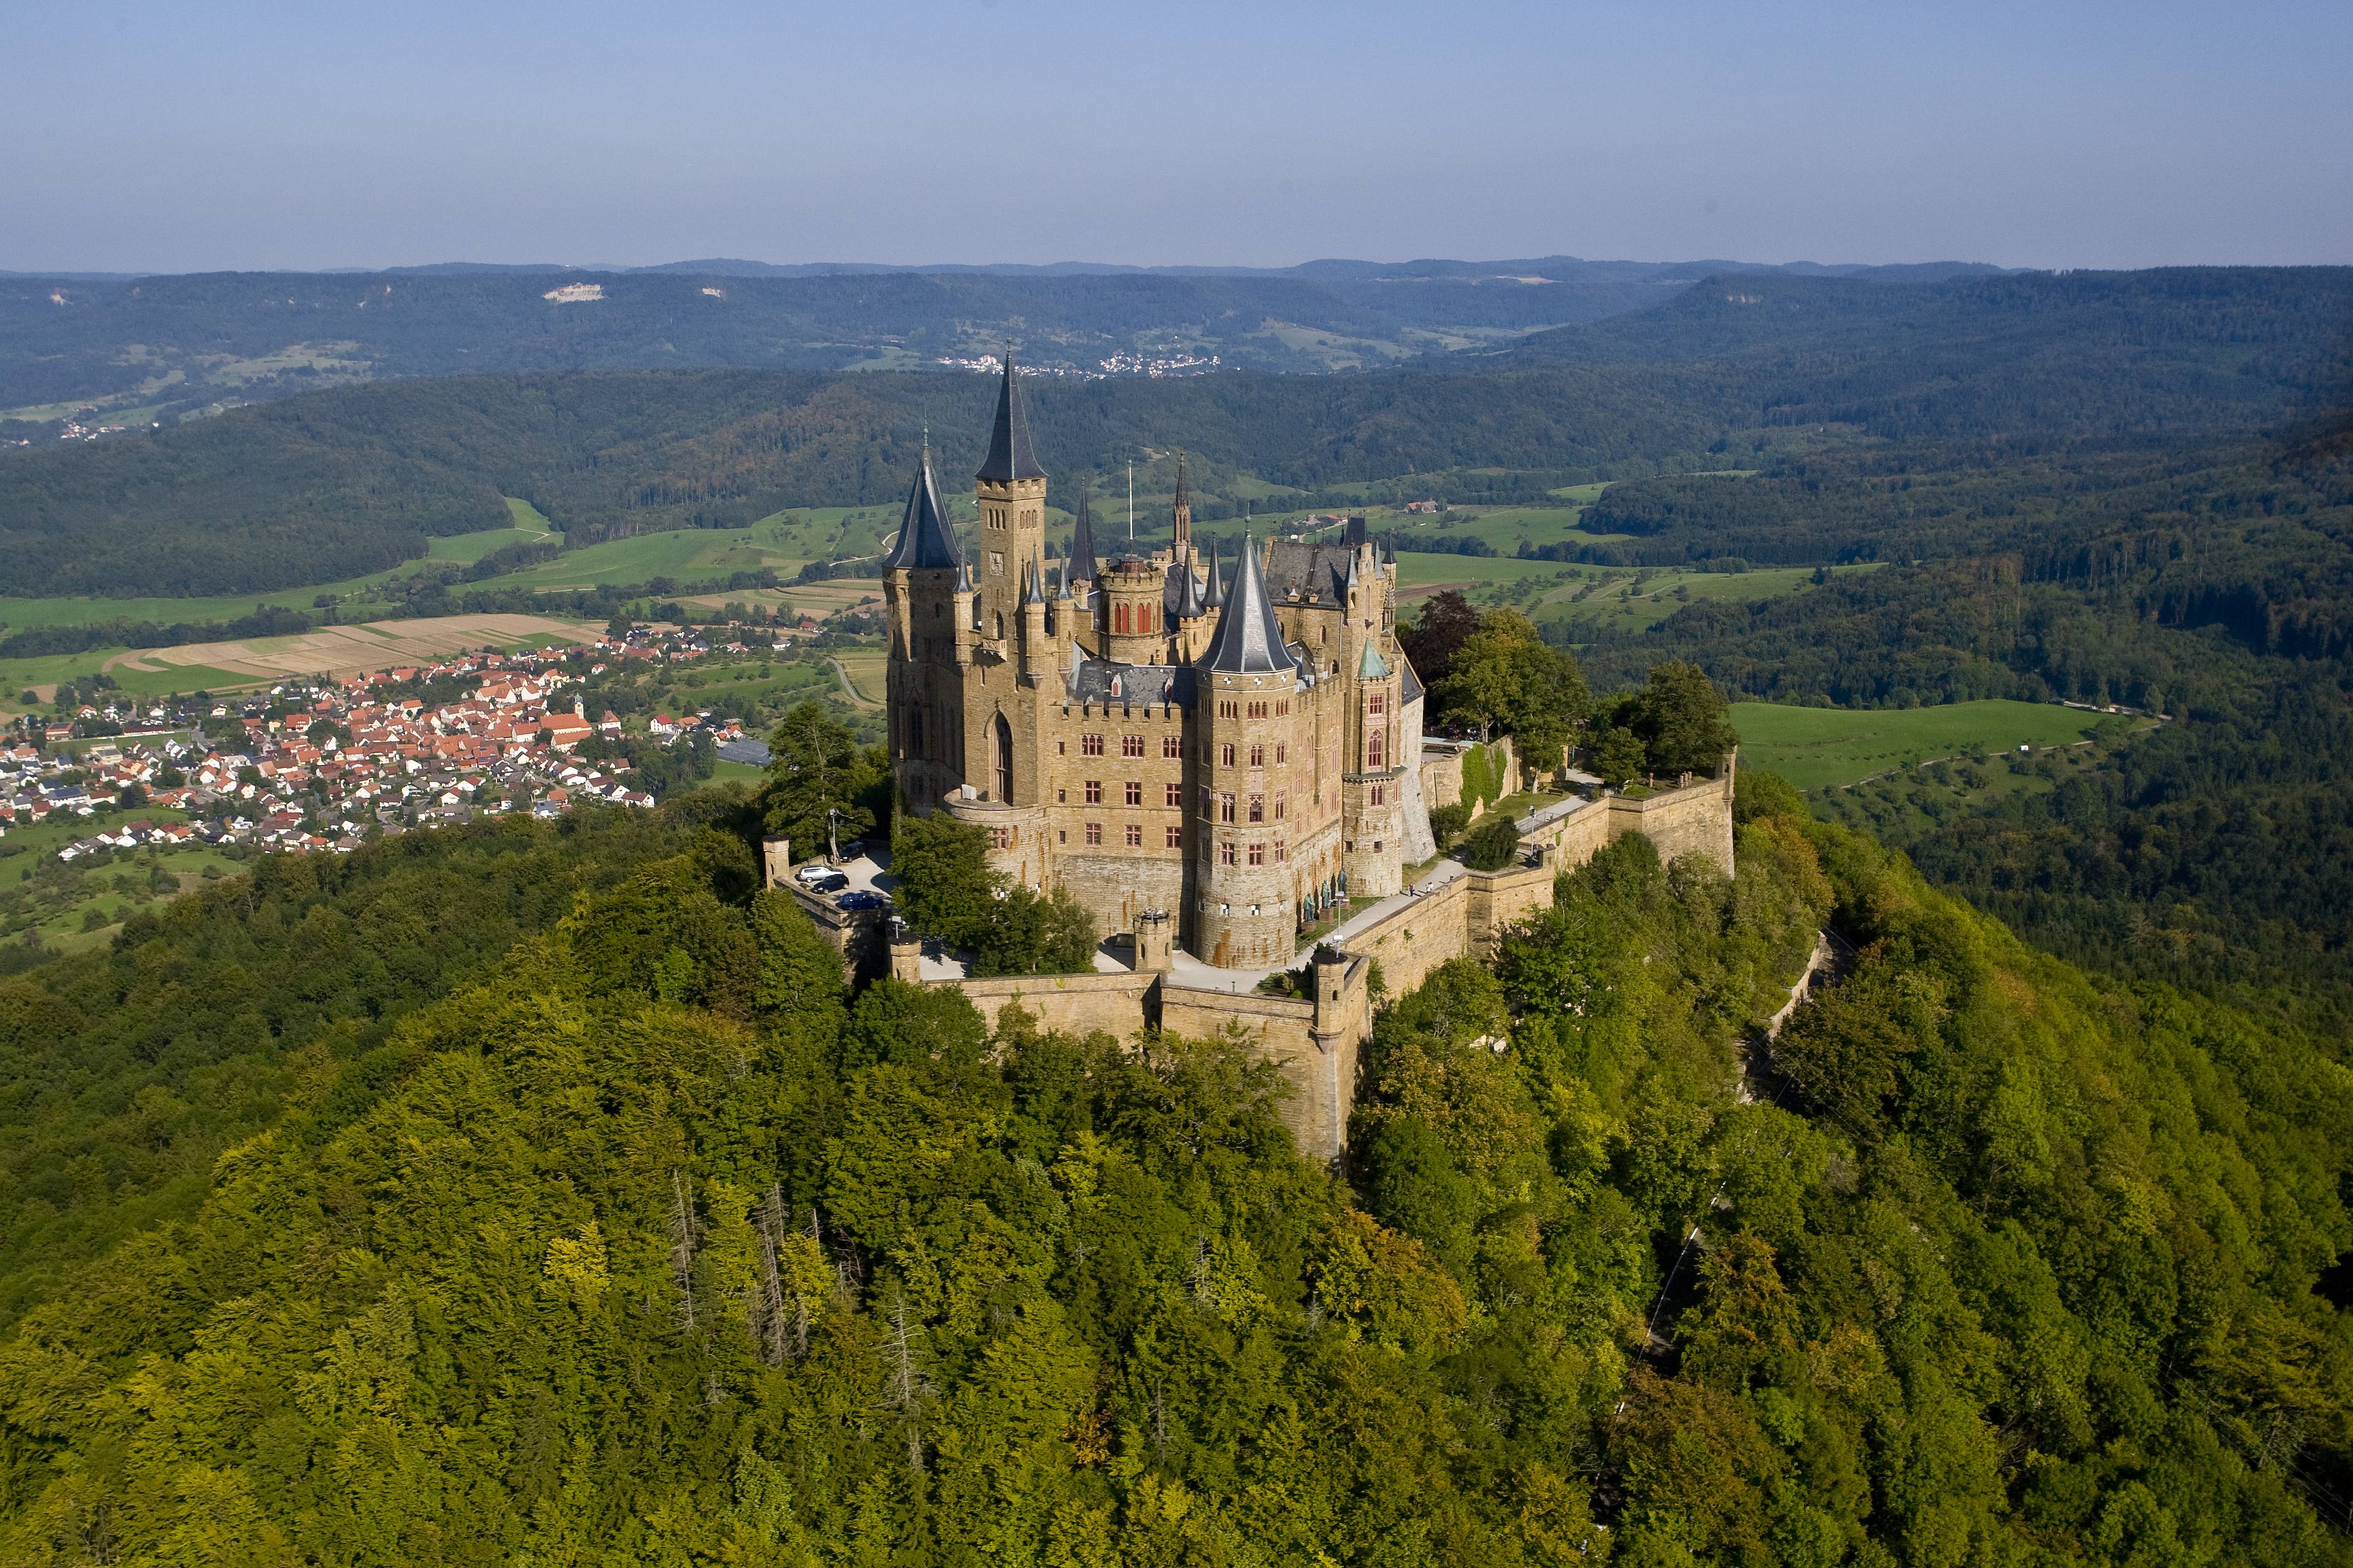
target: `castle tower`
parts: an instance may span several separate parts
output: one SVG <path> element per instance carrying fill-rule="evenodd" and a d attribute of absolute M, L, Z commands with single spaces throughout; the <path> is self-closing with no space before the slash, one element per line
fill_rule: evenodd
<path fill-rule="evenodd" d="M 900 795 L 918 811 L 927 810 L 960 781 L 963 763 L 962 668 L 968 658 L 962 586 L 968 583 L 962 557 L 939 500 L 926 446 L 908 498 L 897 542 L 882 570 L 890 641 L 887 679 L 890 755 Z"/>
<path fill-rule="evenodd" d="M 1195 810 L 1199 825 L 1192 950 L 1216 965 L 1240 967 L 1287 965 L 1295 950 L 1297 889 L 1289 850 L 1296 808 L 1305 804 L 1293 773 L 1307 758 L 1292 754 L 1293 709 L 1300 675 L 1276 616 L 1254 544 L 1246 534 L 1236 568 L 1234 584 L 1198 673 L 1195 729 L 1201 743 Z"/>
<path fill-rule="evenodd" d="M 1019 622 L 1025 567 L 1043 554 L 1046 476 L 1034 453 L 1013 355 L 1008 346 L 988 452 L 975 477 L 980 514 L 978 556 L 979 622 L 982 639 L 997 643 L 1002 656 L 1014 657 Z"/>
<path fill-rule="evenodd" d="M 1401 723 L 1399 678 L 1369 634 L 1361 640 L 1350 693 L 1354 700 L 1342 780 L 1344 864 L 1352 897 L 1385 897 L 1403 889 L 1408 739 L 1418 753 L 1418 737 L 1408 737 Z M 1356 595 L 1358 583 L 1352 573 L 1350 594 Z"/>
<path fill-rule="evenodd" d="M 1118 663 L 1157 664 L 1167 648 L 1169 631 L 1165 618 L 1163 570 L 1154 563 L 1130 555 L 1113 563 L 1099 578 L 1098 605 L 1104 656 Z"/>

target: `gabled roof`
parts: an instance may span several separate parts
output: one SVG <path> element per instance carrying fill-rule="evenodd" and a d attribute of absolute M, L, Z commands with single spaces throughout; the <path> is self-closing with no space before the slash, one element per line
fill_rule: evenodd
<path fill-rule="evenodd" d="M 976 479 L 1000 482 L 1046 477 L 1034 454 L 1012 353 L 1008 348 L 1004 357 L 1003 376 L 988 453 L 976 475 Z"/>
<path fill-rule="evenodd" d="M 1217 673 L 1293 673 L 1298 668 L 1276 619 L 1253 540 L 1246 532 L 1238 560 L 1235 584 L 1219 618 L 1202 667 Z"/>
<path fill-rule="evenodd" d="M 1069 563 L 1066 574 L 1069 579 L 1092 580 L 1098 574 L 1092 525 L 1091 508 L 1088 489 L 1082 488 L 1079 495 Z"/>
<path fill-rule="evenodd" d="M 909 495 L 898 542 L 890 559 L 884 563 L 885 569 L 958 567 L 963 561 L 939 500 L 926 447 Z"/>

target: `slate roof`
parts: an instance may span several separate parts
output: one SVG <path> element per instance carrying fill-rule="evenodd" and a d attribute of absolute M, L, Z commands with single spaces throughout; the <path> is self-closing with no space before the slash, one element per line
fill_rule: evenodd
<path fill-rule="evenodd" d="M 1004 370 L 989 450 L 976 476 L 976 479 L 1000 482 L 1046 477 L 1034 453 L 1012 353 L 1008 348 L 1004 358 Z"/>
<path fill-rule="evenodd" d="M 1067 574 L 1068 578 L 1092 580 L 1098 575 L 1088 489 L 1082 488 L 1079 496 Z"/>
<path fill-rule="evenodd" d="M 963 562 L 941 505 L 926 447 L 908 499 L 897 543 L 890 559 L 884 563 L 885 569 L 956 567 Z"/>
<path fill-rule="evenodd" d="M 1293 673 L 1299 668 L 1276 620 L 1272 603 L 1253 541 L 1247 532 L 1239 554 L 1235 582 L 1203 662 L 1204 668 L 1219 673 Z"/>
<path fill-rule="evenodd" d="M 1400 689 L 1400 705 L 1411 702 L 1424 696 L 1426 689 L 1409 658 L 1400 652 L 1401 679 Z"/>
<path fill-rule="evenodd" d="M 1213 536 L 1205 536 L 1204 543 L 1209 569 L 1209 577 L 1205 604 L 1206 608 L 1215 610 L 1222 607 L 1225 598 L 1222 576 L 1218 557 L 1216 542 Z"/>
<path fill-rule="evenodd" d="M 1190 667 L 1126 664 L 1087 658 L 1071 672 L 1067 689 L 1071 700 L 1100 703 L 1127 701 L 1190 707 L 1194 689 L 1194 673 Z"/>
<path fill-rule="evenodd" d="M 1354 551 L 1341 542 L 1275 542 L 1264 570 L 1269 589 L 1277 598 L 1288 599 L 1293 592 L 1314 587 L 1321 604 L 1345 605 L 1347 579 L 1356 559 Z"/>

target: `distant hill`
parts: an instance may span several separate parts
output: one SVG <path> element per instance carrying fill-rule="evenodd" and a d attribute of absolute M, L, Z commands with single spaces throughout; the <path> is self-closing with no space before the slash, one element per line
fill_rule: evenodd
<path fill-rule="evenodd" d="M 1179 446 L 1194 453 L 1204 521 L 1253 491 L 1220 489 L 1242 474 L 1303 489 L 1408 475 L 1430 492 L 1479 500 L 1495 488 L 1736 466 L 1724 454 L 1862 439 L 1954 442 L 2014 458 L 2077 442 L 2179 443 L 2284 426 L 2353 382 L 2353 268 L 2300 268 L 1960 279 L 1949 284 L 1885 286 L 1834 278 L 1721 276 L 1635 315 L 1536 336 L 1505 354 L 1446 356 L 1362 376 L 1314 377 L 1260 374 L 1039 382 L 1030 397 L 1041 455 L 1060 476 Z M 484 364 L 501 373 L 343 388 L 160 431 L 39 448 L 0 464 L 0 593 L 221 594 L 279 589 L 382 568 L 424 552 L 426 536 L 506 526 L 503 496 L 527 497 L 576 542 L 662 529 L 740 526 L 788 506 L 876 503 L 900 494 L 927 419 L 955 465 L 987 416 L 986 377 L 749 369 L 537 373 Z M 838 310 L 938 308 L 941 299 L 1015 298 L 1029 283 L 890 275 L 822 280 L 807 296 Z M 613 324 L 670 309 L 685 339 L 694 279 L 628 279 L 614 315 L 556 315 L 546 343 L 621 359 Z M 470 299 L 488 312 L 513 281 L 468 278 L 370 284 L 385 315 Z M 1683 559 L 1683 510 L 1624 526 Z M 1746 521 L 1755 558 L 1793 560 L 1770 551 L 1769 518 Z M 1151 278 L 1151 289 L 1176 292 L 1208 285 Z M 1238 298 L 1263 281 L 1225 280 Z"/>
<path fill-rule="evenodd" d="M 1124 268 L 1085 263 L 892 268 L 848 262 L 782 266 L 736 259 L 684 261 L 639 269 L 455 262 L 371 271 L 56 276 L 0 274 L 0 434 L 54 438 L 66 421 L 153 423 L 344 383 L 474 372 L 735 365 L 805 369 L 929 369 L 996 353 L 1011 338 L 1031 362 L 1071 372 L 1244 368 L 1309 373 L 1375 368 L 1643 309 L 1707 276 L 1734 271 L 1921 279 L 1991 271 L 1982 267 L 1752 268 L 1736 262 L 1655 264 L 1552 258 L 1498 261 L 1317 261 L 1289 268 Z"/>

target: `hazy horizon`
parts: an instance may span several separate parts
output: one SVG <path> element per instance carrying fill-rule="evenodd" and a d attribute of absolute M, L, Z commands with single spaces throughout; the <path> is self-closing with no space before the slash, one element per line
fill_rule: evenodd
<path fill-rule="evenodd" d="M 47 13 L 13 35 L 0 268 L 29 272 L 373 269 L 447 262 L 649 266 L 693 257 L 902 267 L 1052 264 L 1281 267 L 1329 258 L 1593 258 L 1886 264 L 1960 259 L 2038 268 L 2353 260 L 2353 7 L 2290 2 L 2221 9 L 2159 3 L 2128 16 L 2083 5 L 1998 4 L 1914 14 L 1834 4 L 1773 15 L 1741 6 L 1556 8 L 1492 3 L 1433 11 L 1382 1 L 1345 19 L 1213 1 L 1180 15 L 1116 13 L 1050 0 L 920 1 L 888 22 L 721 4 L 685 17 L 607 4 L 499 9 L 429 0 L 391 17 L 256 4 Z"/>

